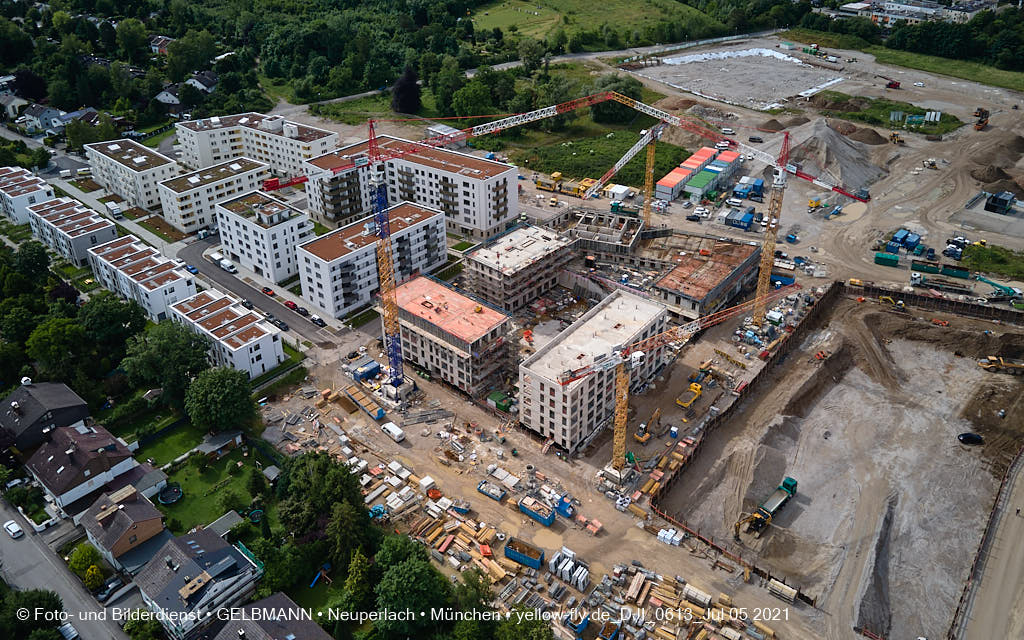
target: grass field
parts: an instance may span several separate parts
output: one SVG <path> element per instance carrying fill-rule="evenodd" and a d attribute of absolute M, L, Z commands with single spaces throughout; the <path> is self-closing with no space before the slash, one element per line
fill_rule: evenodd
<path fill-rule="evenodd" d="M 962 265 L 972 270 L 1000 275 L 1017 280 L 1024 280 L 1024 251 L 1014 251 L 1001 246 L 991 245 L 986 247 L 970 246 L 965 249 L 963 256 Z"/>
<path fill-rule="evenodd" d="M 835 117 L 884 127 L 891 126 L 890 113 L 894 111 L 901 111 L 909 115 L 924 115 L 928 110 L 906 102 L 870 98 L 859 98 L 859 100 L 866 100 L 870 103 L 868 107 L 858 110 L 858 105 L 850 103 L 849 110 L 844 110 L 841 104 L 834 109 L 825 110 L 827 114 Z M 923 133 L 945 134 L 958 128 L 964 124 L 959 118 L 950 114 L 943 112 L 940 121 L 936 124 L 916 125 L 906 128 Z M 826 90 L 819 93 L 816 97 L 833 103 L 847 103 L 855 97 L 838 92 Z"/>
<path fill-rule="evenodd" d="M 520 33 L 539 38 L 543 38 L 560 25 L 569 33 L 579 29 L 592 30 L 606 22 L 617 28 L 620 33 L 642 30 L 663 20 L 685 18 L 693 33 L 709 26 L 722 26 L 717 21 L 695 8 L 670 0 L 608 0 L 597 4 L 583 0 L 536 0 L 530 3 L 519 0 L 497 0 L 476 9 L 472 16 L 475 30 L 499 28 L 506 32 L 514 25 Z"/>
<path fill-rule="evenodd" d="M 314 232 L 316 236 L 320 236 L 329 233 L 331 229 L 318 222 L 314 221 Z"/>
<path fill-rule="evenodd" d="M 816 43 L 825 48 L 855 49 L 873 55 L 878 63 L 905 67 L 1020 91 L 1024 88 L 1024 72 L 1018 72 L 1003 70 L 976 62 L 957 60 L 891 49 L 878 45 L 873 45 L 862 39 L 855 36 L 822 32 L 802 29 L 794 29 L 779 34 L 779 38 L 806 43 Z"/>
<path fill-rule="evenodd" d="M 188 422 L 178 427 L 156 440 L 140 448 L 135 456 L 142 460 L 147 460 L 152 458 L 157 466 L 168 463 L 201 443 L 205 434 L 202 430 Z"/>
<path fill-rule="evenodd" d="M 175 135 L 176 130 L 173 128 L 144 140 L 142 144 L 147 147 L 157 149 L 162 141 L 174 135 Z"/>
<path fill-rule="evenodd" d="M 463 241 L 458 243 L 451 247 L 453 251 L 464 251 L 476 245 L 476 243 L 468 241 Z"/>
<path fill-rule="evenodd" d="M 168 482 L 179 482 L 183 491 L 183 498 L 177 503 L 170 505 L 158 505 L 170 521 L 173 517 L 181 526 L 180 530 L 172 529 L 172 533 L 180 534 L 197 525 L 207 525 L 223 514 L 223 510 L 218 504 L 218 496 L 230 490 L 241 496 L 248 503 L 252 497 L 246 489 L 249 471 L 254 468 L 253 462 L 255 451 L 250 449 L 249 457 L 243 457 L 241 450 L 236 449 L 220 460 L 213 462 L 204 470 L 200 471 L 190 464 L 169 475 Z M 241 460 L 242 466 L 237 466 Z"/>
<path fill-rule="evenodd" d="M 364 124 L 369 117 L 403 117 L 391 110 L 390 104 L 391 98 L 390 94 L 384 93 L 379 93 L 374 95 L 346 101 L 310 105 L 310 112 L 314 114 L 334 121 L 352 125 Z M 426 118 L 435 117 L 439 115 L 435 107 L 433 96 L 429 90 L 422 90 L 421 95 L 422 108 L 415 115 Z"/>
<path fill-rule="evenodd" d="M 352 328 L 358 328 L 378 318 L 379 314 L 374 309 L 368 309 L 359 313 L 351 314 L 343 320 L 352 326 Z"/>

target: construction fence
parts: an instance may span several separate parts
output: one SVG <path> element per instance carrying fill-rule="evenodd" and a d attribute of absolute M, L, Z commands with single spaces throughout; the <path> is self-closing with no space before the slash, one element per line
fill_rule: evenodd
<path fill-rule="evenodd" d="M 900 290 L 884 288 L 869 284 L 862 286 L 852 286 L 844 285 L 844 292 L 851 295 L 859 295 L 869 299 L 876 299 L 882 296 L 888 296 L 896 300 L 902 300 L 906 305 L 922 309 L 938 311 L 970 317 L 1019 325 L 1024 325 L 1024 312 L 1019 311 L 1011 308 L 977 304 L 972 302 L 968 302 L 904 292 Z"/>

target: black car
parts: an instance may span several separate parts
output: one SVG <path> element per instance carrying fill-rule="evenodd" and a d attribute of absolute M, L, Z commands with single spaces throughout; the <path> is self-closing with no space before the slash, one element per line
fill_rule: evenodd
<path fill-rule="evenodd" d="M 699 222 L 701 219 L 699 215 L 695 215 L 691 214 L 686 216 L 686 220 L 690 221 Z"/>
<path fill-rule="evenodd" d="M 249 300 L 248 299 L 244 299 L 241 301 L 241 305 L 247 309 L 253 309 L 254 307 L 253 303 Z"/>
<path fill-rule="evenodd" d="M 101 603 L 106 601 L 116 591 L 124 585 L 123 580 L 119 577 L 115 577 L 107 581 L 101 591 L 96 596 L 97 600 Z"/>
<path fill-rule="evenodd" d="M 273 321 L 273 324 L 283 331 L 289 331 L 289 325 L 283 321 L 278 319 Z"/>
<path fill-rule="evenodd" d="M 302 316 L 309 316 L 310 313 L 309 310 L 304 307 L 299 307 L 295 309 L 295 312 Z"/>
<path fill-rule="evenodd" d="M 968 445 L 980 445 L 984 444 L 984 440 L 982 436 L 976 433 L 966 432 L 967 433 L 962 433 L 957 436 L 958 440 L 963 444 Z"/>
<path fill-rule="evenodd" d="M 752 143 L 763 143 L 763 138 L 758 136 L 751 136 L 747 139 Z"/>

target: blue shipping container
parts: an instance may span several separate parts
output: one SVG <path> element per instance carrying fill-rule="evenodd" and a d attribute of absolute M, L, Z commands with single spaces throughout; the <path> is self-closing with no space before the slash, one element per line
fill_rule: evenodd
<path fill-rule="evenodd" d="M 921 237 L 917 234 L 911 233 L 906 236 L 904 242 L 904 246 L 909 250 L 914 249 L 920 243 Z"/>
<path fill-rule="evenodd" d="M 771 278 L 771 282 L 777 286 L 786 286 L 794 284 L 795 280 L 795 276 L 790 276 L 772 273 Z"/>
<path fill-rule="evenodd" d="M 353 376 L 357 381 L 361 381 L 373 378 L 380 373 L 381 369 L 379 362 L 374 361 L 358 368 L 353 372 Z"/>
<path fill-rule="evenodd" d="M 543 550 L 537 548 L 523 541 L 511 537 L 505 544 L 504 551 L 506 557 L 525 566 L 535 569 L 540 570 L 544 560 L 544 554 Z"/>
<path fill-rule="evenodd" d="M 758 178 L 752 183 L 751 188 L 753 193 L 757 195 L 762 195 L 764 186 L 764 179 Z"/>
<path fill-rule="evenodd" d="M 887 243 L 886 248 L 886 252 L 895 254 L 899 254 L 900 244 L 895 240 Z"/>
<path fill-rule="evenodd" d="M 899 229 L 893 237 L 892 241 L 902 245 L 906 238 L 909 233 L 906 229 Z"/>

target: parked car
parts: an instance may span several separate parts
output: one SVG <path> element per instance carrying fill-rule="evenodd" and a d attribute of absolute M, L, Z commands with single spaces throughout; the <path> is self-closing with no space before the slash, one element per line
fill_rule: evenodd
<path fill-rule="evenodd" d="M 81 638 L 80 634 L 70 622 L 67 622 L 58 627 L 58 632 L 61 634 L 62 640 L 77 640 Z"/>
<path fill-rule="evenodd" d="M 246 299 L 241 300 L 241 304 L 244 308 L 252 310 L 254 307 L 253 303 L 250 300 Z"/>
<path fill-rule="evenodd" d="M 289 331 L 289 325 L 283 321 L 279 319 L 273 321 L 273 324 L 283 331 Z"/>
<path fill-rule="evenodd" d="M 266 321 L 273 323 L 276 319 L 275 315 L 271 313 L 266 313 L 265 316 Z"/>
<path fill-rule="evenodd" d="M 309 316 L 310 314 L 309 310 L 304 307 L 297 307 L 299 308 L 295 309 L 296 313 L 297 313 L 302 316 Z"/>
<path fill-rule="evenodd" d="M 298 306 L 295 302 L 288 300 L 284 302 L 284 306 L 294 311 L 297 310 Z"/>
<path fill-rule="evenodd" d="M 686 220 L 691 221 L 699 222 L 702 219 L 700 215 L 692 214 L 686 216 Z"/>
<path fill-rule="evenodd" d="M 189 264 L 185 265 L 185 270 L 192 274 L 198 274 L 199 272 L 198 268 L 193 265 Z"/>
<path fill-rule="evenodd" d="M 984 443 L 984 440 L 982 436 L 976 433 L 970 432 L 958 434 L 957 438 L 960 442 L 967 445 L 980 445 Z"/>
<path fill-rule="evenodd" d="M 3 524 L 5 530 L 12 539 L 16 539 L 21 537 L 25 534 L 22 529 L 15 520 L 9 520 Z"/>
<path fill-rule="evenodd" d="M 692 201 L 687 200 L 682 203 L 682 207 L 685 209 L 689 209 L 693 207 L 693 205 Z"/>
<path fill-rule="evenodd" d="M 751 136 L 747 139 L 752 143 L 763 143 L 763 138 L 759 136 Z"/>
<path fill-rule="evenodd" d="M 269 287 L 263 287 L 261 292 L 268 296 L 272 297 L 276 295 L 273 289 Z"/>
<path fill-rule="evenodd" d="M 702 215 L 710 212 L 709 211 L 706 207 L 698 206 L 694 211 L 694 213 L 698 215 Z"/>
<path fill-rule="evenodd" d="M 119 577 L 115 576 L 108 580 L 100 592 L 96 596 L 98 602 L 102 603 L 109 599 L 111 595 L 121 587 L 124 586 L 124 581 Z"/>
<path fill-rule="evenodd" d="M 310 321 L 315 325 L 321 327 L 326 327 L 326 323 L 323 319 L 316 315 L 312 315 Z"/>

